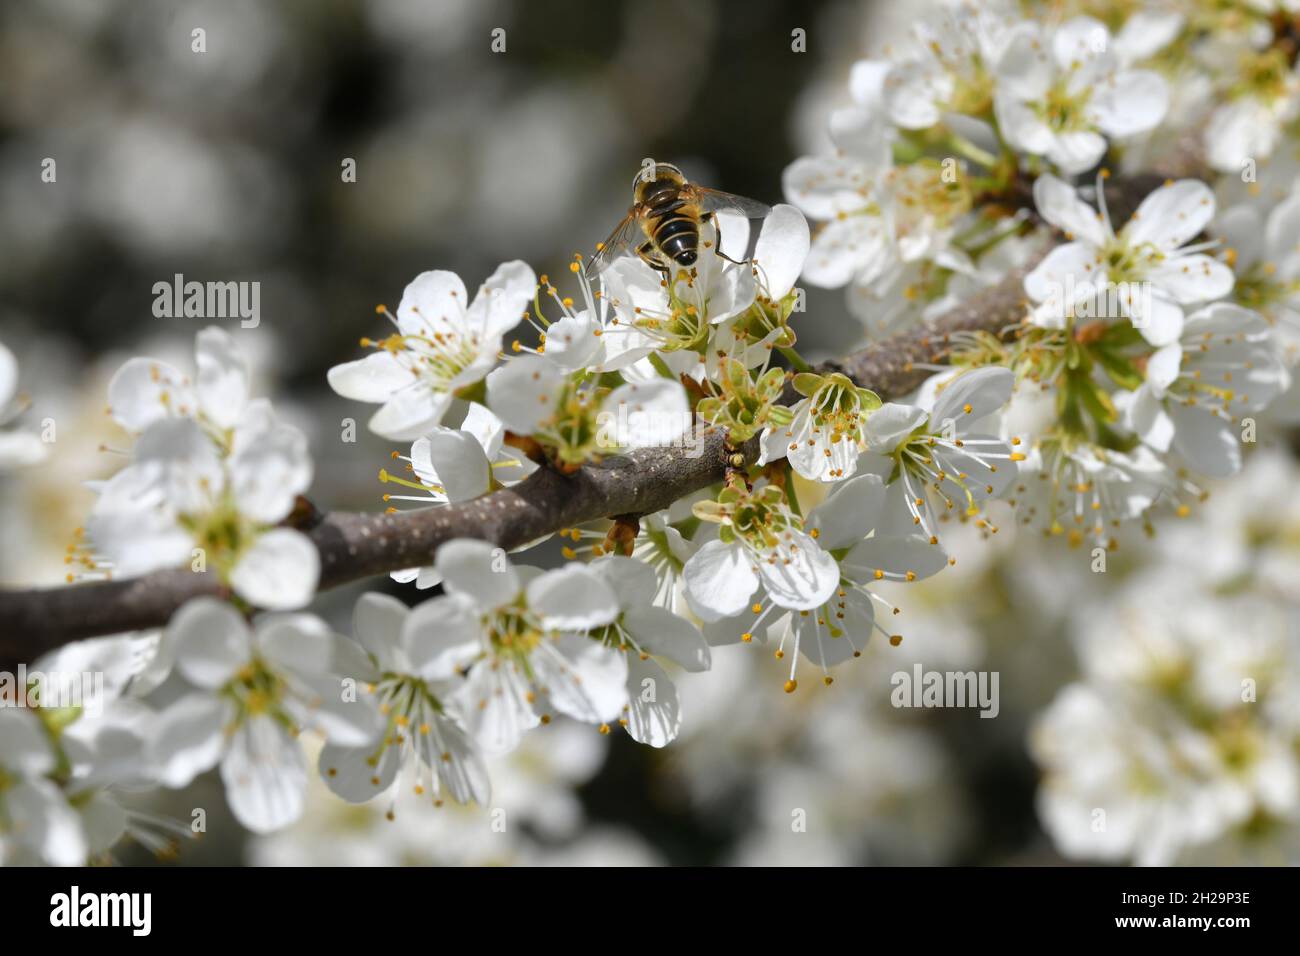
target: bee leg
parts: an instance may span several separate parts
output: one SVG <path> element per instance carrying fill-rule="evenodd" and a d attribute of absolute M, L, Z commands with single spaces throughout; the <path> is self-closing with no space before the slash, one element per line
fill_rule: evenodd
<path fill-rule="evenodd" d="M 712 221 L 715 228 L 715 246 L 714 253 L 725 260 L 738 265 L 746 265 L 751 261 L 750 259 L 738 260 L 732 258 L 721 251 L 722 242 L 721 225 L 719 218 L 715 212 L 710 212 L 709 217 Z"/>
<path fill-rule="evenodd" d="M 636 248 L 636 254 L 653 269 L 663 275 L 666 281 L 671 281 L 671 271 L 661 260 L 650 241 L 648 241 Z"/>

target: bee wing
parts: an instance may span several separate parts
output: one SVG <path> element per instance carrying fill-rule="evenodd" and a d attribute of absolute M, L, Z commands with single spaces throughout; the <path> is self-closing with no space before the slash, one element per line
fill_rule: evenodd
<path fill-rule="evenodd" d="M 588 263 L 584 272 L 586 278 L 593 279 L 633 247 L 639 236 L 638 222 L 635 211 L 631 211 L 614 230 L 606 241 L 599 246 L 596 254 Z"/>
<path fill-rule="evenodd" d="M 771 211 L 771 207 L 759 201 L 709 188 L 691 184 L 684 188 L 690 191 L 703 212 L 733 212 L 750 219 L 764 219 Z"/>
<path fill-rule="evenodd" d="M 686 187 L 702 212 L 707 215 L 715 213 L 752 220 L 766 219 L 772 209 L 762 202 L 736 195 L 691 184 Z M 758 234 L 746 224 L 735 233 L 728 229 L 727 234 L 731 241 L 729 251 L 724 254 L 723 235 L 723 223 L 720 216 L 714 216 L 718 237 L 718 254 L 735 262 L 748 261 L 754 253 Z"/>

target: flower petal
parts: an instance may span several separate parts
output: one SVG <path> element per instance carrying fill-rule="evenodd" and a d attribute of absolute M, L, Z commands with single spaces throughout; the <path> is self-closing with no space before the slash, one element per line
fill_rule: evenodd
<path fill-rule="evenodd" d="M 839 585 L 840 573 L 836 560 L 819 546 L 816 540 L 806 533 L 798 532 L 790 534 L 771 560 L 759 561 L 758 573 L 769 596 L 780 606 L 796 610 L 816 608 L 829 599 Z"/>
<path fill-rule="evenodd" d="M 307 674 L 297 673 L 290 680 L 292 695 L 285 700 L 285 707 L 302 729 L 309 729 L 320 733 L 331 743 L 349 747 L 362 746 L 378 740 L 385 729 L 385 719 L 369 697 L 359 694 L 357 686 L 353 680 L 327 674 Z"/>
<path fill-rule="evenodd" d="M 1045 154 L 1065 174 L 1074 175 L 1086 172 L 1094 167 L 1104 155 L 1107 147 L 1106 138 L 1097 133 L 1089 130 L 1083 130 L 1058 134 Z"/>
<path fill-rule="evenodd" d="M 966 423 L 976 421 L 1002 409 L 1010 400 L 1014 384 L 1014 373 L 1006 367 L 987 366 L 963 372 L 948 380 L 938 395 L 930 418 L 935 427 L 941 427 L 945 421 L 950 419 L 955 422 L 959 433 L 966 430 Z"/>
<path fill-rule="evenodd" d="M 1163 78 L 1157 73 L 1147 70 L 1134 70 L 1117 74 L 1111 83 L 1100 86 L 1094 95 L 1090 105 L 1097 115 L 1098 126 L 1109 136 L 1123 138 L 1147 131 L 1158 125 L 1167 113 L 1169 105 L 1169 89 Z"/>
<path fill-rule="evenodd" d="M 463 318 L 469 306 L 469 301 L 464 284 L 455 273 L 445 270 L 430 270 L 420 274 L 405 287 L 395 316 L 400 330 L 406 335 L 424 335 L 462 329 L 464 325 Z"/>
<path fill-rule="evenodd" d="M 156 724 L 145 748 L 147 764 L 153 768 L 156 779 L 164 786 L 172 788 L 186 787 L 195 777 L 217 765 L 226 744 L 225 727 L 234 716 L 233 705 L 208 693 L 193 693 L 180 699 L 158 714 Z"/>
<path fill-rule="evenodd" d="M 489 340 L 497 340 L 521 321 L 523 312 L 533 297 L 538 282 L 531 267 L 518 259 L 501 264 L 481 287 L 468 311 L 467 320 L 470 327 Z"/>
<path fill-rule="evenodd" d="M 241 597 L 258 607 L 270 610 L 290 610 L 306 606 L 314 597 L 319 577 L 319 553 L 309 538 L 297 531 L 286 528 L 275 528 L 262 534 L 232 569 L 230 583 Z"/>
<path fill-rule="evenodd" d="M 683 570 L 686 597 L 692 610 L 704 621 L 713 621 L 734 616 L 746 609 L 759 582 L 749 559 L 741 546 L 714 540 L 703 545 L 686 563 Z"/>
<path fill-rule="evenodd" d="M 1121 301 L 1121 305 L 1129 314 L 1133 327 L 1139 331 L 1147 342 L 1158 347 L 1178 341 L 1183 331 L 1184 313 L 1181 307 L 1164 295 L 1160 289 L 1149 287 L 1148 294 Z"/>
<path fill-rule="evenodd" d="M 1149 274 L 1150 279 L 1179 304 L 1189 304 L 1217 299 L 1227 295 L 1232 291 L 1235 281 L 1232 269 L 1222 262 L 1203 254 L 1193 254 L 1167 259 L 1153 267 Z"/>
<path fill-rule="evenodd" d="M 6 700 L 6 707 L 0 707 L 0 766 L 20 775 L 33 777 L 42 776 L 54 770 L 56 761 L 47 736 L 35 712 L 24 708 L 9 707 Z"/>
<path fill-rule="evenodd" d="M 298 428 L 272 420 L 259 430 L 249 441 L 241 441 L 240 426 L 236 427 L 235 447 L 228 463 L 231 490 L 241 513 L 262 523 L 270 524 L 280 521 L 292 510 L 297 496 L 309 488 L 313 475 L 313 464 L 307 448 L 307 438 Z"/>
<path fill-rule="evenodd" d="M 393 353 L 385 349 L 381 349 L 361 359 L 341 364 L 330 368 L 327 374 L 327 380 L 332 389 L 342 397 L 358 401 L 379 403 L 386 401 L 416 381 L 417 375 L 397 359 Z"/>
<path fill-rule="evenodd" d="M 205 416 L 223 428 L 232 427 L 238 419 L 249 396 L 249 370 L 247 362 L 231 335 L 218 327 L 212 326 L 200 331 L 196 337 L 197 395 Z"/>
<path fill-rule="evenodd" d="M 583 635 L 567 633 L 554 642 L 547 642 L 535 649 L 530 658 L 530 663 L 551 704 L 559 712 L 586 723 L 603 723 L 615 719 L 625 705 L 625 685 L 628 663 L 628 654 Z"/>
<path fill-rule="evenodd" d="M 631 382 L 615 388 L 602 403 L 601 416 L 612 415 L 619 424 L 615 437 L 619 447 L 632 448 L 669 446 L 677 442 L 693 422 L 684 387 L 678 382 L 661 378 L 646 382 Z"/>
<path fill-rule="evenodd" d="M 468 501 L 488 492 L 491 481 L 490 464 L 478 437 L 465 431 L 438 427 L 431 430 L 427 436 L 417 440 L 412 449 L 412 459 L 418 463 L 426 458 L 431 468 L 430 474 L 421 476 L 441 486 L 449 503 Z"/>
<path fill-rule="evenodd" d="M 940 546 L 930 544 L 927 538 L 916 536 L 900 537 L 876 535 L 859 543 L 841 562 L 843 568 L 857 580 L 871 580 L 876 570 L 904 574 L 910 572 L 919 580 L 933 575 L 947 566 L 947 556 Z"/>
<path fill-rule="evenodd" d="M 11 818 L 8 822 L 19 840 L 34 850 L 44 862 L 57 866 L 84 866 L 87 861 L 88 845 L 81 819 L 58 787 L 50 781 L 38 778 L 27 778 L 17 782 L 7 789 L 4 795 L 7 815 Z"/>
<path fill-rule="evenodd" d="M 221 765 L 221 776 L 226 788 L 227 800 L 236 819 L 254 833 L 268 833 L 288 825 L 300 817 L 304 806 L 307 780 L 305 759 L 298 741 L 283 727 L 267 716 L 253 716 L 244 722 L 235 733 Z"/>
<path fill-rule="evenodd" d="M 435 391 L 426 383 L 419 383 L 393 394 L 369 420 L 368 425 L 371 431 L 383 437 L 398 441 L 408 441 L 416 439 L 441 422 L 442 418 L 451 402 L 451 395 L 442 391 Z"/>
<path fill-rule="evenodd" d="M 525 732 L 539 725 L 541 720 L 528 699 L 530 691 L 527 682 L 514 663 L 505 661 L 494 667 L 495 662 L 483 661 L 471 668 L 463 686 L 456 696 L 468 731 L 478 745 L 488 754 L 503 754 L 515 749 Z"/>
<path fill-rule="evenodd" d="M 1200 233 L 1214 217 L 1215 201 L 1213 193 L 1205 183 L 1196 180 L 1184 179 L 1159 187 L 1144 199 L 1122 232 L 1122 237 L 1130 247 L 1149 242 L 1164 251 L 1170 251 L 1184 245 Z"/>
<path fill-rule="evenodd" d="M 834 486 L 826 499 L 809 513 L 804 526 L 818 532 L 817 542 L 822 548 L 832 551 L 855 544 L 864 538 L 877 524 L 885 499 L 884 484 L 879 476 L 865 473 Z"/>
<path fill-rule="evenodd" d="M 481 611 L 491 610 L 514 600 L 520 594 L 521 586 L 519 578 L 503 550 L 483 541 L 464 538 L 445 543 L 438 550 L 435 562 L 436 569 L 443 579 L 447 592 L 464 594 L 472 599 Z"/>
<path fill-rule="evenodd" d="M 108 399 L 110 412 L 115 421 L 132 433 L 140 433 L 157 421 L 176 415 L 192 415 L 196 409 L 197 400 L 187 377 L 170 365 L 143 357 L 136 357 L 128 360 L 114 375 L 108 384 Z"/>
<path fill-rule="evenodd" d="M 627 710 L 626 717 L 628 734 L 636 741 L 654 747 L 662 747 L 672 742 L 679 733 L 681 720 L 679 699 L 676 686 L 659 665 L 652 659 L 641 660 L 638 655 L 630 654 L 628 661 L 626 684 Z"/>
<path fill-rule="evenodd" d="M 889 228 L 883 217 L 868 213 L 858 213 L 828 222 L 814 240 L 804 268 L 804 277 L 810 284 L 825 288 L 836 288 L 844 286 L 851 280 L 867 282 L 880 275 L 892 262 L 889 243 Z"/>
<path fill-rule="evenodd" d="M 353 615 L 353 633 L 364 648 L 375 658 L 381 669 L 394 671 L 397 667 L 397 657 L 401 632 L 410 608 L 393 596 L 375 592 L 367 592 L 357 600 Z"/>
<path fill-rule="evenodd" d="M 1186 406 L 1179 402 L 1169 402 L 1168 411 L 1174 423 L 1173 447 L 1195 471 L 1213 478 L 1228 478 L 1241 468 L 1241 445 L 1238 435 L 1231 422 L 1215 415 L 1207 409 Z"/>
<path fill-rule="evenodd" d="M 580 563 L 570 563 L 562 568 L 545 572 L 528 583 L 526 593 L 528 606 L 541 616 L 542 627 L 549 630 L 585 631 L 611 623 L 619 614 L 619 602 L 614 592 L 594 570 Z"/>
<path fill-rule="evenodd" d="M 763 223 L 752 260 L 754 267 L 760 270 L 767 295 L 774 301 L 780 301 L 794 286 L 810 250 L 811 239 L 808 224 L 802 213 L 792 205 L 776 204 Z"/>
<path fill-rule="evenodd" d="M 395 781 L 402 764 L 400 747 L 395 745 L 380 746 L 378 742 L 371 745 L 356 747 L 345 747 L 327 743 L 319 753 L 318 768 L 321 777 L 332 792 L 349 803 L 363 803 L 385 792 Z"/>
<path fill-rule="evenodd" d="M 243 616 L 228 603 L 209 597 L 200 597 L 185 604 L 174 614 L 168 626 L 169 637 L 175 644 L 176 667 L 189 682 L 200 688 L 215 689 L 227 682 L 251 659 L 253 648 L 251 634 Z"/>
<path fill-rule="evenodd" d="M 925 410 L 909 405 L 894 403 L 886 403 L 869 414 L 864 431 L 869 447 L 872 451 L 884 454 L 890 453 L 904 440 L 924 424 L 929 416 Z"/>
<path fill-rule="evenodd" d="M 688 671 L 701 672 L 709 669 L 711 662 L 710 651 L 698 628 L 684 618 L 664 608 L 646 604 L 628 610 L 623 617 L 623 626 L 644 652 L 671 660 Z M 629 651 L 630 656 L 636 656 L 635 651 Z"/>
<path fill-rule="evenodd" d="M 527 435 L 537 431 L 543 422 L 556 415 L 555 402 L 564 379 L 564 373 L 553 364 L 540 357 L 525 355 L 512 360 L 487 375 L 487 396 L 489 408 L 512 430 L 520 434 Z"/>
<path fill-rule="evenodd" d="M 1033 192 L 1036 209 L 1049 223 L 1064 232 L 1069 238 L 1081 240 L 1095 247 L 1103 246 L 1107 240 L 1103 217 L 1099 212 L 1080 199 L 1075 189 L 1053 175 L 1045 174 L 1034 181 Z"/>
<path fill-rule="evenodd" d="M 481 615 L 473 600 L 464 594 L 448 594 L 433 598 L 416 606 L 405 619 L 401 635 L 401 649 L 405 667 L 412 674 L 426 680 L 450 680 L 483 652 L 484 633 Z"/>

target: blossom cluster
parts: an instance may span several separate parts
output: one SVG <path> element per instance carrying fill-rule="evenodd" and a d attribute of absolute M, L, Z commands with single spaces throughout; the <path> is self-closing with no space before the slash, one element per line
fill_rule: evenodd
<path fill-rule="evenodd" d="M 1089 613 L 1072 612 L 1070 622 L 1081 664 L 1080 677 L 1060 690 L 1032 729 L 1031 749 L 1045 773 L 1038 800 L 1041 819 L 1060 850 L 1070 858 L 1156 865 L 1211 863 L 1294 864 L 1298 850 L 1295 825 L 1300 818 L 1300 723 L 1296 705 L 1300 682 L 1300 652 L 1294 632 L 1297 510 L 1293 499 L 1294 463 L 1276 452 L 1261 452 L 1215 500 L 1213 513 L 1183 523 L 1146 553 L 1142 569 L 1125 581 L 1107 603 Z"/>
<path fill-rule="evenodd" d="M 699 255 L 688 267 L 625 254 L 595 274 L 579 252 L 558 282 L 520 261 L 504 262 L 473 291 L 452 271 L 425 271 L 407 285 L 394 311 L 380 305 L 357 358 L 332 367 L 327 383 L 342 399 L 374 405 L 370 431 L 401 446 L 380 473 L 388 509 L 450 507 L 525 481 L 539 468 L 569 476 L 594 461 L 656 446 L 687 456 L 721 440 L 728 466 L 715 485 L 655 513 L 566 527 L 534 567 L 483 540 L 449 540 L 426 565 L 392 570 L 415 604 L 375 591 L 356 601 L 350 637 L 308 610 L 320 582 L 320 555 L 295 517 L 314 474 L 306 436 L 251 393 L 251 369 L 232 335 L 214 327 L 197 334 L 193 374 L 144 356 L 130 359 L 109 383 L 109 413 L 129 436 L 122 468 L 102 483 L 71 561 L 82 577 L 125 577 L 168 568 L 213 574 L 219 595 L 185 603 L 162 631 L 74 643 L 39 664 L 53 671 L 106 673 L 105 713 L 49 705 L 0 712 L 0 829 L 5 855 L 71 864 L 107 852 L 125 833 L 156 844 L 166 822 L 137 820 L 119 798 L 138 787 L 180 788 L 217 767 L 234 817 L 253 832 L 277 831 L 302 816 L 310 770 L 300 734 L 323 740 L 314 773 L 345 802 L 395 801 L 398 792 L 484 806 L 492 799 L 485 759 L 515 751 L 529 731 L 560 717 L 657 748 L 673 743 L 689 720 L 673 677 L 708 670 L 726 645 L 770 645 L 792 694 L 803 663 L 827 684 L 874 636 L 900 644 L 883 586 L 921 581 L 951 567 L 954 529 L 996 535 L 1001 518 L 1106 549 L 1157 506 L 1185 513 L 1210 480 L 1235 473 L 1264 408 L 1288 391 L 1300 286 L 1296 176 L 1289 171 L 1296 74 L 1263 12 L 1237 12 L 1249 29 L 1226 34 L 1220 8 L 1127 13 L 1128 4 L 1067 3 L 1027 18 L 1008 5 L 947 3 L 886 57 L 853 64 L 846 105 L 829 116 L 833 154 L 797 158 L 784 172 L 785 198 L 758 224 L 724 210 L 699 221 Z M 880 396 L 833 364 L 813 365 L 797 350 L 806 283 L 842 289 L 867 341 L 922 328 L 977 289 L 1007 283 L 1023 310 L 1007 330 L 951 332 L 952 358 L 907 395 Z M 1150 190 L 1121 225 L 1108 212 L 1111 175 L 1156 160 L 1193 82 L 1205 77 L 1206 158 L 1223 182 L 1181 177 Z M 1097 719 L 1096 695 L 1071 691 L 1044 726 L 1038 752 L 1054 763 L 1053 724 Z M 1183 695 L 1184 674 L 1091 675 L 1121 698 L 1144 681 Z M 19 464 L 37 456 L 23 433 L 0 432 L 0 463 Z M 13 360 L 0 351 L 0 423 L 16 390 Z M 1234 825 L 1253 804 L 1235 793 L 1213 795 Z M 1125 822 L 1126 852 L 1146 825 L 1145 809 Z M 150 696 L 165 682 L 176 692 L 158 709 Z M 1260 779 L 1261 802 L 1284 784 Z"/>

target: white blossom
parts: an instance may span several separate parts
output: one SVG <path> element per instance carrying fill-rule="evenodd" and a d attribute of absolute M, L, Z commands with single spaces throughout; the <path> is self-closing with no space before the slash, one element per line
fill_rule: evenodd
<path fill-rule="evenodd" d="M 1012 146 L 1034 156 L 1044 156 L 1066 175 L 1087 172 L 1104 156 L 1108 138 L 1123 139 L 1149 130 L 1162 120 L 1168 107 L 1168 89 L 1162 77 L 1153 71 L 1121 69 L 1111 48 L 1110 34 L 1102 23 L 1089 17 L 1076 17 L 1050 31 L 1032 23 L 1018 29 L 1007 45 L 996 67 L 995 109 L 1000 132 Z"/>
<path fill-rule="evenodd" d="M 199 598 L 180 608 L 169 625 L 169 638 L 175 642 L 175 667 L 193 689 L 159 714 L 145 753 L 159 783 L 174 788 L 187 786 L 196 776 L 218 765 L 232 812 L 243 825 L 256 832 L 268 832 L 293 822 L 302 811 L 308 769 L 297 736 L 302 729 L 317 730 L 333 743 L 356 747 L 377 739 L 382 727 L 379 713 L 364 695 L 349 695 L 348 688 L 372 666 L 359 646 L 331 632 L 321 619 L 304 614 L 266 616 L 251 628 L 233 607 L 213 599 Z"/>
<path fill-rule="evenodd" d="M 267 399 L 248 399 L 248 366 L 228 333 L 211 327 L 197 336 L 198 383 L 169 366 L 144 358 L 132 358 L 115 375 L 109 387 L 111 413 L 126 428 L 139 432 L 128 466 L 96 487 L 99 495 L 86 525 L 96 548 L 109 557 L 113 574 L 128 575 L 187 564 L 193 571 L 214 570 L 246 600 L 271 610 L 303 607 L 314 594 L 319 574 L 319 556 L 309 539 L 299 531 L 277 526 L 292 510 L 297 496 L 309 487 L 313 471 L 305 437 L 298 429 L 279 420 Z"/>
<path fill-rule="evenodd" d="M 1211 477 L 1226 477 L 1241 468 L 1241 445 L 1238 424 L 1240 415 L 1261 409 L 1289 387 L 1290 381 L 1265 320 L 1258 314 L 1225 302 L 1201 308 L 1186 319 L 1180 340 L 1157 349 L 1147 360 L 1145 381 L 1124 405 L 1126 423 L 1151 447 L 1163 453 L 1173 448 L 1196 472 Z"/>
<path fill-rule="evenodd" d="M 1205 254 L 1206 245 L 1186 245 L 1214 219 L 1215 197 L 1206 185 L 1191 179 L 1164 184 L 1146 197 L 1126 225 L 1116 234 L 1106 210 L 1103 189 L 1098 188 L 1101 211 L 1093 211 L 1067 183 L 1047 174 L 1034 183 L 1035 204 L 1043 218 L 1066 234 L 1070 241 L 1055 247 L 1025 279 L 1025 291 L 1038 306 L 1032 313 L 1032 321 L 1047 327 L 1061 327 L 1078 312 L 1103 320 L 1129 320 L 1152 345 L 1161 346 L 1176 341 L 1181 334 L 1185 305 L 1210 301 L 1227 295 L 1233 288 L 1233 274 L 1225 264 Z"/>
<path fill-rule="evenodd" d="M 362 674 L 385 722 L 378 738 L 362 745 L 327 743 L 319 755 L 319 769 L 329 788 L 348 802 L 363 802 L 391 789 L 399 779 L 409 779 L 417 795 L 428 791 L 437 803 L 444 791 L 456 802 L 487 804 L 490 786 L 484 764 L 465 732 L 460 717 L 449 705 L 461 682 L 456 677 L 449 678 L 436 667 L 437 633 L 443 622 L 427 611 L 413 612 L 395 598 L 370 592 L 359 599 L 354 612 L 354 626 L 358 640 L 371 656 L 373 668 Z"/>
<path fill-rule="evenodd" d="M 18 392 L 18 363 L 13 354 L 4 344 L 0 342 L 0 471 L 39 463 L 46 457 L 48 450 L 38 435 L 22 429 L 9 430 L 8 426 L 28 407 L 30 400 Z"/>
<path fill-rule="evenodd" d="M 460 277 L 442 270 L 422 273 L 406 287 L 395 316 L 383 311 L 397 331 L 373 343 L 376 351 L 362 359 L 336 366 L 329 371 L 330 386 L 346 399 L 383 404 L 368 422 L 372 431 L 395 440 L 414 440 L 431 427 L 440 424 L 457 391 L 480 382 L 497 363 L 503 335 L 519 323 L 524 307 L 532 298 L 536 282 L 533 270 L 519 260 L 502 264 L 479 289 L 471 303 Z"/>
<path fill-rule="evenodd" d="M 25 707 L 0 707 L 0 860 L 19 859 L 18 853 L 31 854 L 36 860 L 53 865 L 80 866 L 86 863 L 88 842 L 81 820 L 60 788 L 48 777 L 55 771 L 57 759 L 44 727 L 35 712 Z"/>
<path fill-rule="evenodd" d="M 898 533 L 918 533 L 935 545 L 939 545 L 939 523 L 948 521 L 950 512 L 996 531 L 983 516 L 983 502 L 1002 494 L 1017 477 L 1017 462 L 1026 457 L 1013 448 L 1020 440 L 1001 438 L 995 416 L 1010 401 L 1014 376 L 1006 368 L 983 367 L 944 377 L 927 408 L 888 403 L 872 413 L 865 427 L 866 450 L 857 468 L 879 476 L 887 484 L 888 516 L 885 527 Z"/>
<path fill-rule="evenodd" d="M 592 569 L 576 563 L 549 573 L 526 567 L 516 568 L 503 552 L 482 541 L 458 539 L 440 547 L 435 564 L 446 593 L 418 606 L 419 617 L 439 622 L 429 632 L 423 672 L 427 679 L 447 679 L 464 672 L 465 683 L 456 693 L 456 703 L 474 740 L 490 755 L 516 748 L 523 733 L 541 724 L 547 703 L 560 713 L 588 723 L 604 724 L 617 718 L 626 700 L 627 667 L 623 653 L 578 633 L 613 623 L 619 614 L 617 596 Z"/>

